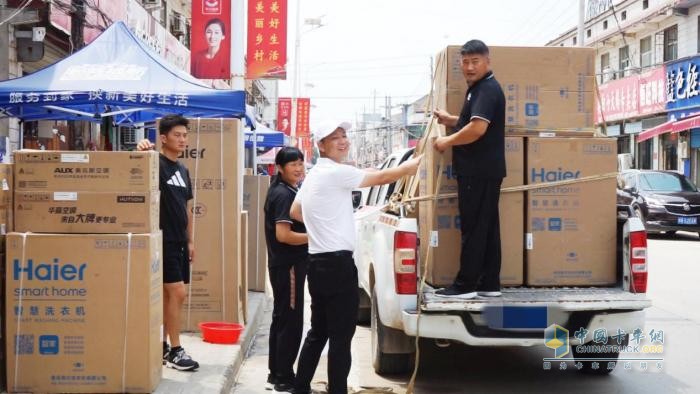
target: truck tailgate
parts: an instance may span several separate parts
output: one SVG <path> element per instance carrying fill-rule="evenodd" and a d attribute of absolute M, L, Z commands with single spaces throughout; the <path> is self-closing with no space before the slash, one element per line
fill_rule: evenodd
<path fill-rule="evenodd" d="M 563 311 L 628 310 L 641 310 L 651 306 L 651 301 L 643 294 L 634 294 L 619 288 L 532 288 L 524 287 L 502 289 L 502 297 L 478 297 L 468 300 L 440 297 L 433 294 L 434 290 L 426 286 L 421 310 L 427 312 L 463 311 L 472 312 L 479 312 L 488 307 L 501 306 L 554 306 Z"/>

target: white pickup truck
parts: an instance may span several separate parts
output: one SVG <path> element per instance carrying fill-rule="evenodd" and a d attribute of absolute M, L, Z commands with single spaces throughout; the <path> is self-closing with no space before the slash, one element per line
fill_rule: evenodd
<path fill-rule="evenodd" d="M 621 347 L 608 347 L 594 354 L 584 352 L 574 334 L 584 327 L 589 334 L 584 340 L 591 341 L 596 330 L 605 329 L 609 338 L 621 332 L 629 334 L 644 325 L 645 308 L 652 306 L 645 294 L 647 278 L 646 233 L 642 224 L 636 217 L 628 218 L 625 212 L 618 212 L 617 284 L 612 287 L 554 287 L 550 288 L 532 287 L 504 288 L 502 297 L 477 298 L 470 300 L 455 300 L 434 297 L 432 288 L 426 287 L 419 306 L 420 275 L 419 246 L 418 231 L 417 219 L 406 215 L 402 207 L 393 212 L 385 207 L 393 193 L 403 192 L 406 186 L 400 181 L 393 184 L 373 187 L 363 193 L 364 202 L 357 196 L 355 216 L 357 236 L 355 259 L 359 274 L 360 300 L 359 321 L 371 319 L 373 367 L 377 373 L 402 373 L 412 369 L 415 356 L 415 336 L 435 339 L 440 346 L 455 342 L 473 346 L 545 346 L 545 330 L 555 324 L 561 329 L 553 337 L 571 345 L 571 352 L 580 371 L 601 374 L 610 373 L 617 363 L 603 361 L 616 361 Z M 407 149 L 390 155 L 381 168 L 397 166 L 413 154 L 413 150 Z M 618 336 L 613 344 L 627 345 L 630 335 Z M 570 352 L 567 344 L 565 355 Z"/>

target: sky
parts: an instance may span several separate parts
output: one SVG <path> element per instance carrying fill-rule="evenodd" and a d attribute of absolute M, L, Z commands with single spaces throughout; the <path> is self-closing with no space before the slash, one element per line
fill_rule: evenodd
<path fill-rule="evenodd" d="M 430 92 L 430 73 L 431 57 L 448 45 L 460 45 L 472 38 L 482 39 L 488 45 L 511 46 L 541 46 L 575 26 L 578 20 L 578 0 L 343 0 L 301 0 L 301 29 L 299 97 L 311 97 L 311 128 L 325 121 L 339 119 L 354 121 L 364 112 L 378 112 L 384 114 L 385 96 L 392 96 L 392 107 L 411 102 Z M 280 97 L 291 97 L 293 93 L 294 62 L 297 0 L 289 0 L 288 53 L 288 80 L 280 82 Z M 315 29 L 302 24 L 305 18 L 319 18 L 324 26 Z M 397 106 L 393 113 L 401 111 Z"/>

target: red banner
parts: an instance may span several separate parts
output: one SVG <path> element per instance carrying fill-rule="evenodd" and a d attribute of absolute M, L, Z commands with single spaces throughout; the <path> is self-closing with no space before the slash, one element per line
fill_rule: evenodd
<path fill-rule="evenodd" d="M 246 79 L 286 79 L 287 48 L 287 0 L 253 0 L 248 3 L 247 62 Z"/>
<path fill-rule="evenodd" d="M 191 29 L 191 73 L 194 77 L 202 79 L 231 79 L 230 69 L 231 27 L 231 21 L 230 0 L 192 0 Z"/>
<path fill-rule="evenodd" d="M 297 101 L 296 124 L 296 137 L 308 137 L 310 134 L 309 120 L 310 104 L 310 98 L 298 98 Z"/>
<path fill-rule="evenodd" d="M 599 87 L 600 99 L 600 104 L 596 106 L 596 115 L 595 124 L 603 123 L 603 116 L 606 123 L 623 119 L 633 118 L 665 111 L 666 102 L 665 89 L 665 68 L 662 66 L 638 75 L 634 75 L 621 79 L 608 82 Z"/>
<path fill-rule="evenodd" d="M 278 98 L 277 121 L 277 130 L 284 132 L 285 134 L 289 136 L 291 132 L 292 103 L 291 98 Z"/>
<path fill-rule="evenodd" d="M 662 66 L 643 73 L 639 75 L 639 114 L 640 116 L 658 113 L 666 111 L 666 74 L 665 67 Z"/>

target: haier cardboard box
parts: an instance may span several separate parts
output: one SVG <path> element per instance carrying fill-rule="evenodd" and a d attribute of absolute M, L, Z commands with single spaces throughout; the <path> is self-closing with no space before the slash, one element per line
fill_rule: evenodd
<path fill-rule="evenodd" d="M 265 236 L 264 209 L 265 200 L 270 186 L 270 177 L 266 176 L 244 175 L 243 209 L 248 211 L 248 252 L 249 256 L 248 279 L 248 289 L 251 290 L 264 292 L 266 284 L 268 255 Z"/>
<path fill-rule="evenodd" d="M 34 151 L 22 150 L 14 153 L 15 163 L 15 184 L 17 190 L 34 191 L 54 190 L 59 191 L 73 190 L 106 191 L 127 191 L 138 192 L 159 191 L 159 160 L 157 152 L 149 151 L 145 152 L 65 151 Z"/>
<path fill-rule="evenodd" d="M 23 232 L 70 233 L 147 233 L 159 231 L 159 221 L 160 195 L 159 191 L 147 192 L 129 192 L 57 191 L 15 191 L 15 230 Z"/>
<path fill-rule="evenodd" d="M 243 308 L 239 292 L 240 280 L 239 267 L 242 200 L 242 165 L 239 161 L 239 138 L 242 131 L 239 119 L 190 119 L 190 129 L 187 151 L 179 160 L 188 168 L 194 188 L 194 232 L 195 254 L 192 270 L 192 279 L 182 314 L 183 329 L 190 331 L 199 331 L 198 323 L 205 321 L 243 322 Z"/>
<path fill-rule="evenodd" d="M 616 180 L 614 176 L 606 179 L 560 186 L 544 187 L 529 191 L 527 199 L 527 223 L 526 284 L 534 286 L 566 285 L 571 286 L 581 285 L 585 286 L 608 285 L 616 282 Z M 615 139 L 591 138 L 584 139 L 572 138 L 529 138 L 527 144 L 527 184 L 538 184 L 597 175 L 615 174 L 617 168 L 617 147 Z"/>
<path fill-rule="evenodd" d="M 6 342 L 8 388 L 10 392 L 77 393 L 137 393 L 152 392 L 160 381 L 162 369 L 162 287 L 161 234 L 108 235 L 94 234 L 77 235 L 55 234 L 11 233 L 7 237 L 6 291 L 4 295 L 7 303 L 6 328 L 8 338 L 14 338 Z"/>
<path fill-rule="evenodd" d="M 509 131 L 518 128 L 589 128 L 594 126 L 595 82 L 595 51 L 591 48 L 551 47 L 504 47 L 490 46 L 490 60 L 494 75 L 502 87 L 506 100 L 506 121 Z M 436 80 L 437 106 L 445 109 L 453 115 L 459 115 L 466 95 L 467 85 L 461 70 L 461 46 L 450 46 L 437 55 Z"/>
<path fill-rule="evenodd" d="M 2 295 L 0 298 L 0 392 L 4 391 L 6 387 L 6 358 L 5 354 L 6 344 L 5 318 L 6 310 L 5 283 L 5 256 L 4 235 L 0 235 L 0 240 L 1 244 L 0 249 L 3 253 L 0 253 L 0 295 Z"/>
<path fill-rule="evenodd" d="M 427 260 L 430 265 L 426 274 L 426 281 L 434 286 L 446 286 L 453 283 L 458 272 L 460 264 L 461 234 L 459 223 L 458 201 L 456 197 L 434 201 L 424 201 L 419 203 L 420 258 L 424 265 Z M 501 193 L 499 203 L 502 259 L 501 272 L 501 285 L 506 286 L 515 286 L 523 284 L 524 226 L 524 192 L 519 192 Z M 420 179 L 419 188 L 419 195 L 424 196 L 457 193 L 457 180 L 452 168 L 452 154 L 450 148 L 441 155 L 431 147 L 426 148 L 419 172 Z M 507 176 L 503 179 L 502 187 L 521 186 L 524 182 L 523 168 L 524 164 L 524 140 L 520 137 L 506 137 L 506 166 Z M 440 184 L 439 193 L 435 188 Z"/>

